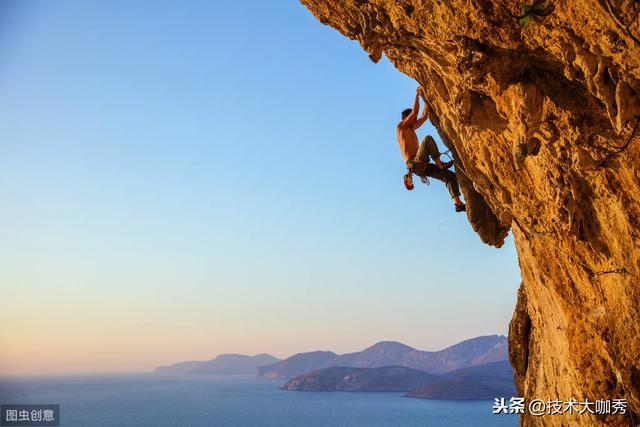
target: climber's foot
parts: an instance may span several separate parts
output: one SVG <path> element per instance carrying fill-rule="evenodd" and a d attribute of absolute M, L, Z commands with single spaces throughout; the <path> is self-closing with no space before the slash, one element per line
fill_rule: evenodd
<path fill-rule="evenodd" d="M 452 167 L 454 163 L 452 159 L 451 161 L 444 162 L 440 162 L 438 165 L 438 166 L 441 170 L 445 170 L 450 168 Z"/>
<path fill-rule="evenodd" d="M 466 207 L 464 203 L 459 203 L 461 204 L 455 204 L 455 211 L 458 212 L 462 212 L 466 211 Z"/>

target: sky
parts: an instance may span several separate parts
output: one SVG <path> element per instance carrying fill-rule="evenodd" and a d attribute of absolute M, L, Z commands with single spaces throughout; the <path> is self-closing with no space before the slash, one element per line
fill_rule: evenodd
<path fill-rule="evenodd" d="M 405 168 L 394 134 L 401 110 L 411 105 L 416 85 L 384 59 L 374 65 L 356 42 L 321 24 L 296 1 L 106 1 L 3 1 L 0 7 L 0 320 L 0 375 L 19 375 L 148 371 L 159 365 L 185 360 L 208 360 L 222 353 L 256 354 L 265 352 L 281 357 L 310 350 L 356 351 L 382 340 L 396 340 L 423 350 L 437 350 L 478 335 L 506 334 L 520 280 L 516 253 L 510 236 L 502 250 L 483 245 L 462 214 L 456 214 L 444 184 L 435 180 L 408 193 L 401 184 Z M 430 133 L 443 146 L 429 123 L 418 131 L 420 137 Z"/>

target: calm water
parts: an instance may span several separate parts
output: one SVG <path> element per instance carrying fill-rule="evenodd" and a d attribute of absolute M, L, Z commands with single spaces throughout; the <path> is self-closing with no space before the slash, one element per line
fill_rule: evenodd
<path fill-rule="evenodd" d="M 399 393 L 290 392 L 278 389 L 281 381 L 257 379 L 245 376 L 156 376 L 149 374 L 130 375 L 78 376 L 39 378 L 0 379 L 0 403 L 27 403 L 60 404 L 62 426 L 133 426 L 137 427 L 178 426 L 350 426 L 517 426 L 517 417 L 509 415 L 491 415 L 492 401 L 445 401 L 405 398 Z"/>

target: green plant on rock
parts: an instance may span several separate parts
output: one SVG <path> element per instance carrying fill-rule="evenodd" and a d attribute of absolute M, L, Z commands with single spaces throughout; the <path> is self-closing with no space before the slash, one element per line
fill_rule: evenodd
<path fill-rule="evenodd" d="M 552 10 L 550 8 L 548 11 L 543 1 L 537 0 L 532 5 L 528 4 L 525 4 L 522 9 L 521 15 L 517 17 L 519 24 L 525 26 L 529 25 L 532 16 L 544 17 L 550 14 Z"/>

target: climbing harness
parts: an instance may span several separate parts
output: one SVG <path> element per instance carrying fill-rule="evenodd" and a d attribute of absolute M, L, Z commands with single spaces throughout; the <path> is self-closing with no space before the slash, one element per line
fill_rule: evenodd
<path fill-rule="evenodd" d="M 409 163 L 408 161 L 407 168 L 407 174 L 405 174 L 404 178 L 405 186 L 408 190 L 412 190 L 414 188 L 412 178 L 413 172 L 412 168 L 413 164 L 413 162 Z M 429 181 L 428 177 L 424 176 L 416 175 L 421 178 L 420 179 L 423 184 L 430 185 L 430 181 Z M 410 185 L 411 189 L 407 184 L 408 179 L 411 183 Z"/>
<path fill-rule="evenodd" d="M 405 174 L 404 179 L 405 186 L 408 190 L 412 190 L 414 188 L 412 178 L 413 173 L 412 166 L 413 162 L 409 163 L 408 161 L 407 168 L 407 174 Z M 447 150 L 438 154 L 447 156 L 450 160 L 455 162 L 451 154 L 451 149 L 447 149 Z M 456 168 L 456 172 L 461 171 L 470 181 L 471 179 L 469 176 L 459 164 L 455 164 Z M 423 184 L 430 185 L 430 181 L 427 176 L 422 176 L 415 174 L 420 177 L 420 179 Z M 410 182 L 410 189 L 407 183 L 408 179 Z"/>

